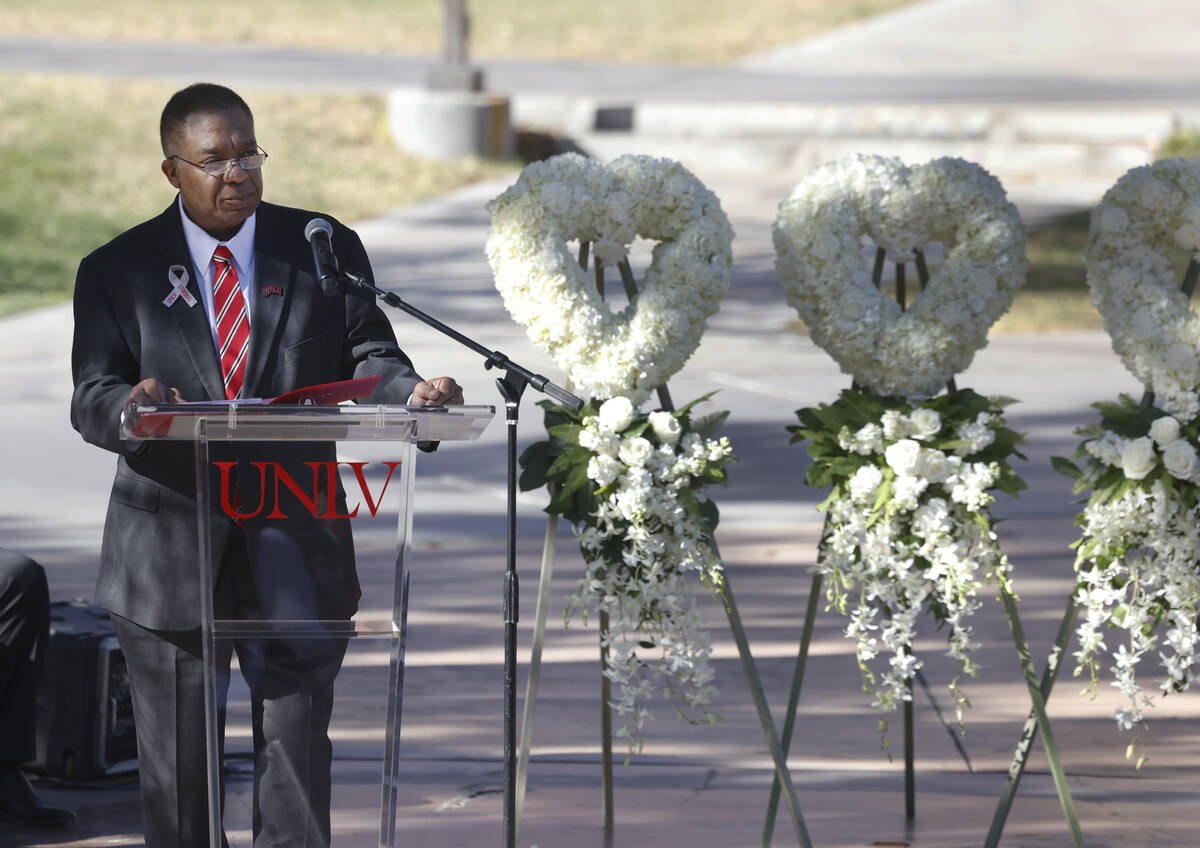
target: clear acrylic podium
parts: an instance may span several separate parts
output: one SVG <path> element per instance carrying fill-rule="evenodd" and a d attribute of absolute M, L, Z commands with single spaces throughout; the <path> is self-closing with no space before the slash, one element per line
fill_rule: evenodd
<path fill-rule="evenodd" d="M 201 631 L 204 654 L 210 831 L 212 848 L 220 848 L 222 831 L 222 769 L 215 661 L 218 640 L 292 640 L 282 647 L 332 644 L 358 637 L 390 639 L 389 676 L 385 722 L 379 848 L 394 848 L 408 595 L 414 448 L 417 442 L 475 440 L 495 415 L 492 406 L 435 407 L 202 403 L 130 406 L 121 425 L 123 439 L 193 441 L 197 484 L 198 562 L 201 590 Z M 386 496 L 398 505 L 391 616 L 378 622 L 357 614 L 358 585 L 349 520 L 359 514 L 375 515 Z M 216 618 L 213 591 L 227 539 L 236 523 L 246 536 L 247 566 L 260 598 L 254 617 Z M 342 442 L 388 452 L 385 462 L 340 461 L 335 447 Z"/>

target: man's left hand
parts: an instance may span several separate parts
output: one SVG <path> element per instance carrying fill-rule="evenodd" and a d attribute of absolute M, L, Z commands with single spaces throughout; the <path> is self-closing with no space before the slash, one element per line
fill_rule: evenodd
<path fill-rule="evenodd" d="M 416 406 L 449 405 L 460 405 L 464 403 L 463 393 L 461 388 L 453 378 L 444 376 L 431 379 L 417 384 L 409 400 L 409 405 Z"/>

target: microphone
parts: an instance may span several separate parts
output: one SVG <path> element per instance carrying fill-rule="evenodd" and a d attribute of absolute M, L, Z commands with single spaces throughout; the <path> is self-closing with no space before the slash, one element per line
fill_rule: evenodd
<path fill-rule="evenodd" d="M 336 296 L 341 290 L 340 276 L 340 267 L 331 245 L 332 225 L 324 218 L 314 218 L 305 227 L 304 234 L 311 246 L 316 273 L 320 281 L 323 293 L 330 297 Z"/>

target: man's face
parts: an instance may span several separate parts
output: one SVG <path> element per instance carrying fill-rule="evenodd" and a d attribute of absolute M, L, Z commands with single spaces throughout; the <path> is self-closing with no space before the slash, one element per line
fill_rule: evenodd
<path fill-rule="evenodd" d="M 185 162 L 168 158 L 163 161 L 162 170 L 171 184 L 179 190 L 186 213 L 201 228 L 218 240 L 227 241 L 255 211 L 262 197 L 262 168 L 246 171 L 236 164 L 220 177 L 209 177 L 203 170 Z M 256 153 L 257 148 L 252 118 L 242 110 L 237 108 L 221 112 L 193 114 L 181 130 L 169 139 L 168 154 L 179 156 L 199 165 Z"/>

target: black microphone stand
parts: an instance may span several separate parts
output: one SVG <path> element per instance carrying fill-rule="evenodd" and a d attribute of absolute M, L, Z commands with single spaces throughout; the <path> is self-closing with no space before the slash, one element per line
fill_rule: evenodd
<path fill-rule="evenodd" d="M 582 400 L 549 380 L 524 368 L 499 351 L 492 351 L 408 303 L 394 293 L 381 290 L 364 277 L 348 271 L 340 271 L 341 282 L 368 291 L 388 305 L 401 310 L 483 356 L 485 369 L 498 368 L 506 374 L 494 381 L 504 401 L 507 430 L 507 561 L 503 587 L 503 615 L 505 631 L 504 696 L 504 789 L 503 822 L 505 848 L 516 848 L 516 710 L 517 632 L 519 591 L 516 567 L 517 430 L 520 400 L 528 384 L 575 411 L 583 406 Z"/>

